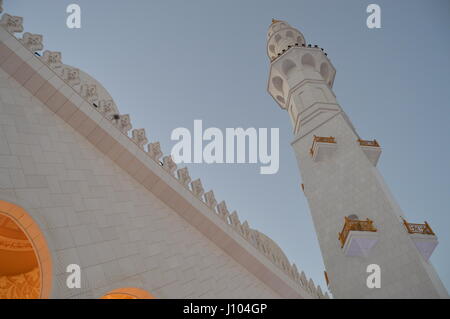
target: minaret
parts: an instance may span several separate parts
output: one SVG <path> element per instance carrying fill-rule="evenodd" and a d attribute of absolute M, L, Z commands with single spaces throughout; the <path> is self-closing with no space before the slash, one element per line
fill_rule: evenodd
<path fill-rule="evenodd" d="M 381 150 L 377 140 L 362 140 L 338 103 L 332 89 L 336 71 L 323 49 L 306 43 L 302 34 L 284 21 L 273 20 L 268 32 L 267 50 L 270 60 L 268 91 L 282 109 L 287 110 L 293 126 L 294 138 L 292 145 L 299 165 L 302 181 L 302 188 L 308 202 L 324 261 L 329 288 L 335 298 L 448 298 L 448 293 L 428 259 L 438 243 L 437 237 L 428 223 L 418 224 L 409 223 L 384 182 L 376 167 Z M 380 288 L 376 279 L 379 272 Z"/>

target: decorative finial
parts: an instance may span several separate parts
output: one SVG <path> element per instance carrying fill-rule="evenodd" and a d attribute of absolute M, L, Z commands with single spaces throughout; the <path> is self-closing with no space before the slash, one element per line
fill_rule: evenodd
<path fill-rule="evenodd" d="M 272 18 L 272 24 L 279 22 L 281 22 L 281 20 L 279 20 Z"/>

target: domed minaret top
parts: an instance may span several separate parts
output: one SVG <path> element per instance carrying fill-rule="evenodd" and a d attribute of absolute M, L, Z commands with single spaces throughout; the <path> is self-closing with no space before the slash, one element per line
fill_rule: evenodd
<path fill-rule="evenodd" d="M 271 61 L 283 53 L 289 48 L 293 46 L 300 46 L 306 43 L 303 34 L 296 29 L 292 27 L 284 21 L 272 19 L 272 23 L 269 28 L 268 32 L 267 53 Z"/>

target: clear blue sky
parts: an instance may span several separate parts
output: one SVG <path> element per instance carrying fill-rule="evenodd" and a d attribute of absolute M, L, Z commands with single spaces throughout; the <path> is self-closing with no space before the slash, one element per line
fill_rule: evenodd
<path fill-rule="evenodd" d="M 293 138 L 288 114 L 279 108 L 266 91 L 269 63 L 266 53 L 266 33 L 272 17 L 285 20 L 303 33 L 308 43 L 317 44 L 325 49 L 337 70 L 334 88 L 338 100 L 363 138 L 379 140 L 384 149 L 378 167 L 409 220 L 413 222 L 428 221 L 439 238 L 440 243 L 431 259 L 446 285 L 450 289 L 450 124 L 450 53 L 450 4 L 449 0 L 417 1 L 374 1 L 352 0 L 342 1 L 258 0 L 126 1 L 6 0 L 4 6 L 6 12 L 24 17 L 25 31 L 44 34 L 44 48 L 62 52 L 64 62 L 82 69 L 100 81 L 109 91 L 123 114 L 130 113 L 134 128 L 145 127 L 150 141 L 160 141 L 165 153 L 169 153 L 174 143 L 169 137 L 175 127 L 192 128 L 194 119 L 202 119 L 205 127 L 280 127 L 280 171 L 274 175 L 259 175 L 259 164 L 188 164 L 192 178 L 201 177 L 206 190 L 213 189 L 218 200 L 226 199 L 230 211 L 236 209 L 243 220 L 248 219 L 251 226 L 267 234 L 279 244 L 293 262 L 317 283 L 324 287 L 323 264 L 307 203 L 300 189 L 300 177 L 290 142 Z M 65 8 L 70 3 L 80 4 L 82 11 L 82 29 L 74 30 L 67 29 Z M 370 30 L 365 25 L 367 4 L 378 3 L 382 10 L 382 29 Z"/>

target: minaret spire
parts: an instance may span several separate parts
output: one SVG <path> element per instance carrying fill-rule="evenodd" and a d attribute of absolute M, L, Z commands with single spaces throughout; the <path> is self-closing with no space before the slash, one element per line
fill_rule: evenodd
<path fill-rule="evenodd" d="M 391 194 L 376 167 L 381 151 L 380 144 L 375 140 L 361 139 L 338 102 L 332 89 L 336 72 L 326 53 L 316 45 L 307 45 L 303 34 L 284 21 L 274 20 L 268 29 L 267 51 L 270 61 L 268 91 L 278 105 L 289 114 L 293 126 L 294 138 L 292 144 L 300 170 L 304 194 L 307 198 L 323 257 L 330 289 L 335 298 L 448 298 L 448 294 L 428 258 L 437 244 L 437 238 L 429 224 L 410 224 Z M 368 266 L 381 271 L 379 288 L 368 285 Z"/>

